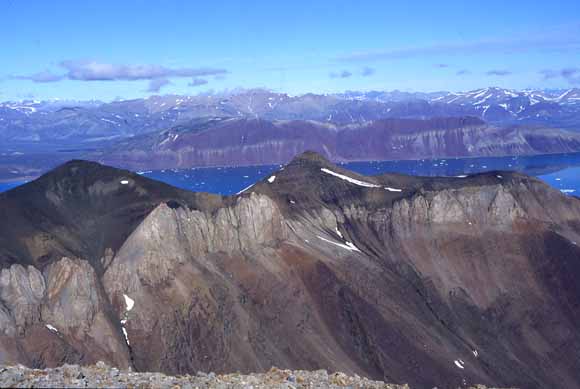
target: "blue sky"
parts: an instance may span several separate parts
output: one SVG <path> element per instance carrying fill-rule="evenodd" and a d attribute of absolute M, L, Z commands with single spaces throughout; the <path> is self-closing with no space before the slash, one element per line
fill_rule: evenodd
<path fill-rule="evenodd" d="M 501 1 L 471 2 L 459 1 L 354 1 L 324 0 L 203 2 L 199 1 L 108 1 L 39 1 L 0 0 L 0 29 L 2 56 L 0 62 L 0 100 L 32 98 L 95 99 L 108 100 L 170 93 L 191 94 L 229 89 L 262 87 L 293 94 L 337 92 L 347 90 L 464 90 L 493 85 L 512 88 L 567 88 L 580 85 L 580 1 Z"/>

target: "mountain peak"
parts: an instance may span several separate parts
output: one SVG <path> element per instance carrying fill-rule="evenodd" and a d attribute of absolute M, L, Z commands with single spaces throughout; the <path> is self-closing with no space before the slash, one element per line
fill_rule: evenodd
<path fill-rule="evenodd" d="M 331 162 L 325 157 L 319 153 L 311 150 L 307 150 L 300 154 L 295 157 L 288 165 L 302 165 L 306 164 L 327 165 L 331 165 Z"/>
<path fill-rule="evenodd" d="M 118 182 L 119 185 L 127 185 L 146 180 L 135 173 L 101 164 L 97 162 L 85 160 L 76 159 L 68 161 L 45 174 L 36 180 L 23 186 L 24 189 L 29 186 L 40 186 L 49 191 L 57 190 L 70 193 L 77 190 L 86 190 L 90 187 L 98 183 Z M 64 187 L 68 189 L 63 191 Z"/>

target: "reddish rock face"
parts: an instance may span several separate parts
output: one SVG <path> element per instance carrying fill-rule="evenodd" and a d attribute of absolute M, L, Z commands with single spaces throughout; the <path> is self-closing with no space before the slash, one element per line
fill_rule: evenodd
<path fill-rule="evenodd" d="M 342 371 L 422 387 L 454 387 L 473 383 L 531 388 L 570 388 L 580 385 L 580 364 L 573 357 L 580 349 L 580 334 L 576 328 L 580 317 L 580 200 L 564 195 L 533 178 L 513 173 L 489 173 L 463 178 L 422 178 L 394 175 L 366 177 L 338 168 L 316 153 L 304 153 L 275 174 L 275 178 L 261 182 L 240 195 L 228 197 L 189 193 L 128 172 L 75 160 L 21 188 L 0 195 L 0 362 L 42 367 L 74 362 L 88 364 L 101 360 L 116 366 L 178 374 L 201 372 L 266 371 L 272 366 L 295 369 Z"/>
<path fill-rule="evenodd" d="M 471 117 L 453 118 L 413 119 L 388 119 L 345 125 L 300 120 L 284 121 L 271 121 L 259 119 L 215 119 L 178 127 L 159 133 L 146 135 L 122 142 L 115 149 L 97 157 L 109 164 L 137 169 L 187 168 L 198 166 L 232 166 L 288 163 L 295 155 L 311 149 L 332 160 L 341 161 L 416 159 L 435 157 L 518 155 L 580 151 L 580 135 L 562 130 L 524 127 L 498 127 L 484 123 L 479 119 Z"/>

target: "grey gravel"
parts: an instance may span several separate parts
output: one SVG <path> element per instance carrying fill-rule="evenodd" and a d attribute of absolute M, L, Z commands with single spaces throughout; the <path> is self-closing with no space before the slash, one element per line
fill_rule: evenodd
<path fill-rule="evenodd" d="M 218 375 L 214 373 L 205 374 L 200 372 L 193 376 L 168 376 L 161 373 L 140 373 L 119 370 L 108 366 L 101 361 L 92 366 L 65 365 L 57 368 L 40 370 L 27 368 L 21 365 L 15 366 L 5 366 L 0 368 L 0 387 L 31 388 L 83 388 L 87 387 L 126 388 L 171 388 L 192 389 L 213 388 L 217 389 L 236 388 L 251 388 L 255 389 L 266 388 L 370 388 L 397 389 L 409 389 L 408 385 L 393 385 L 356 376 L 352 377 L 342 373 L 329 374 L 326 370 L 308 371 L 292 371 L 273 368 L 266 373 L 244 375 L 240 374 L 232 374 Z"/>
<path fill-rule="evenodd" d="M 64 365 L 57 368 L 40 370 L 27 368 L 21 365 L 0 367 L 0 387 L 29 388 L 159 388 L 200 389 L 210 388 L 215 389 L 240 388 L 250 389 L 273 388 L 331 388 L 410 389 L 409 385 L 401 385 L 389 384 L 379 381 L 373 381 L 357 375 L 351 376 L 339 372 L 330 374 L 326 370 L 308 371 L 301 371 L 282 370 L 274 367 L 266 373 L 258 373 L 246 375 L 240 374 L 232 374 L 218 375 L 212 372 L 208 374 L 199 371 L 195 376 L 186 375 L 174 377 L 159 373 L 138 373 L 107 366 L 104 362 L 99 362 L 93 366 Z M 494 389 L 480 385 L 468 389 Z"/>

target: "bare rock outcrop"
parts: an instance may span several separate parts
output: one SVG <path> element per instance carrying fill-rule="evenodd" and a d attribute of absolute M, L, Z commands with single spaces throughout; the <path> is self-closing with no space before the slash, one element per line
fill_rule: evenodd
<path fill-rule="evenodd" d="M 7 335 L 14 335 L 16 332 L 23 333 L 26 327 L 40 321 L 40 306 L 45 293 L 46 286 L 45 281 L 39 270 L 32 266 L 25 267 L 21 265 L 16 264 L 7 269 L 2 269 L 0 276 L 0 297 L 6 310 L 10 311 L 13 321 L 13 325 L 9 324 L 4 330 Z M 9 322 L 9 319 L 3 319 Z"/>
<path fill-rule="evenodd" d="M 58 360 L 65 360 L 73 353 L 73 359 L 83 354 L 82 361 L 88 363 L 105 358 L 112 361 L 118 366 L 129 367 L 128 354 L 121 339 L 117 336 L 115 327 L 108 318 L 100 283 L 92 266 L 87 261 L 65 258 L 51 264 L 44 270 L 44 274 L 32 266 L 26 268 L 17 264 L 2 270 L 0 281 L 0 299 L 2 306 L 0 313 L 3 335 L 12 338 L 20 346 L 7 352 L 16 356 L 29 343 L 39 343 L 39 337 L 43 338 L 43 346 L 47 353 L 52 352 L 51 358 Z M 53 364 L 49 361 L 42 361 L 40 366 Z M 64 341 L 66 347 L 61 347 Z"/>

